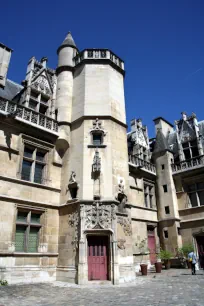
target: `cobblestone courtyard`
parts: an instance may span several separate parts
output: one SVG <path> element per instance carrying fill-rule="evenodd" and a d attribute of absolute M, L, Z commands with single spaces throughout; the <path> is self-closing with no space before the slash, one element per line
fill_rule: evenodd
<path fill-rule="evenodd" d="M 135 284 L 115 286 L 106 285 L 80 286 L 63 283 L 59 282 L 39 284 L 13 285 L 0 287 L 0 306 L 11 306 L 15 305 L 22 306 L 73 306 L 85 306 L 99 305 L 118 306 L 122 305 L 153 306 L 204 306 L 204 276 L 203 271 L 198 271 L 197 276 L 192 276 L 189 270 L 170 270 L 164 271 L 160 275 L 152 273 L 145 277 L 138 276 Z"/>

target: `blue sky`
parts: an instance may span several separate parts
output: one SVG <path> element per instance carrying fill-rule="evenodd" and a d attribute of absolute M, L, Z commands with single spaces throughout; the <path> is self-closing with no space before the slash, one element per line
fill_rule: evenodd
<path fill-rule="evenodd" d="M 195 112 L 199 120 L 204 119 L 204 38 L 203 34 L 204 24 L 204 1 L 200 0 L 137 0 L 133 0 L 73 1 L 66 0 L 50 1 L 26 1 L 8 0 L 1 3 L 1 28 L 0 41 L 14 49 L 8 75 L 10 79 L 19 82 L 25 78 L 26 66 L 30 57 L 35 56 L 39 61 L 43 55 L 48 57 L 50 67 L 55 68 L 57 63 L 56 49 L 63 40 L 66 34 L 70 30 L 79 49 L 90 48 L 110 48 L 124 60 L 126 69 L 125 88 L 127 119 L 127 123 L 134 117 L 143 119 L 143 123 L 148 126 L 150 136 L 154 137 L 154 126 L 152 120 L 158 116 L 162 116 L 173 123 L 175 119 L 179 119 L 182 110 L 188 113 Z"/>

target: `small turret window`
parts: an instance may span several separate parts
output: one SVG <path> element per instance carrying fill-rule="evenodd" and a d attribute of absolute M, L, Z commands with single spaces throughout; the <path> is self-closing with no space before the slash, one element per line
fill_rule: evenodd
<path fill-rule="evenodd" d="M 98 146 L 102 144 L 102 134 L 100 133 L 93 133 L 93 145 Z"/>
<path fill-rule="evenodd" d="M 168 230 L 164 230 L 164 238 L 168 239 Z"/>

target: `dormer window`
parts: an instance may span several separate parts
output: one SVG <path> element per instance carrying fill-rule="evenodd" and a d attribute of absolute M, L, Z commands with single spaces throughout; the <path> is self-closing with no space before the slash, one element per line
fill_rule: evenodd
<path fill-rule="evenodd" d="M 191 159 L 191 158 L 199 156 L 199 154 L 196 140 L 192 141 L 191 141 L 183 143 L 182 145 L 185 158 L 185 160 Z"/>

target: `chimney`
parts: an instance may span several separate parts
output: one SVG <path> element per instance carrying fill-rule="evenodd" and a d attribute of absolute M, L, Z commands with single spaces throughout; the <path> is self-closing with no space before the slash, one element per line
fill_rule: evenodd
<path fill-rule="evenodd" d="M 5 87 L 6 79 L 7 74 L 10 61 L 11 55 L 11 54 L 13 50 L 4 45 L 5 44 L 0 43 L 0 87 L 4 88 Z"/>
<path fill-rule="evenodd" d="M 40 61 L 44 68 L 46 68 L 46 66 L 48 59 L 47 57 L 42 57 Z"/>

